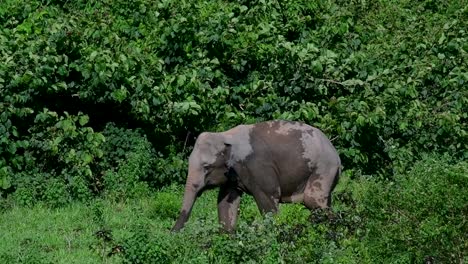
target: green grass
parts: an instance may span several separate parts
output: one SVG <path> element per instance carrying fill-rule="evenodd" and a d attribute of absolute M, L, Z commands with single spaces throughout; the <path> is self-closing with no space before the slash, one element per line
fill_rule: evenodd
<path fill-rule="evenodd" d="M 153 233 L 166 233 L 170 235 L 169 231 L 177 217 L 183 194 L 182 185 L 165 189 L 152 195 L 124 202 L 117 202 L 109 200 L 96 200 L 87 204 L 76 202 L 64 207 L 56 209 L 40 204 L 30 207 L 14 206 L 0 214 L 0 263 L 34 263 L 41 262 L 66 263 L 95 263 L 99 262 L 112 263 L 119 263 L 121 260 L 118 255 L 108 258 L 107 254 L 111 252 L 111 246 L 118 245 L 130 236 L 134 230 L 143 225 L 150 228 Z M 197 219 L 203 219 L 207 224 L 217 226 L 216 191 L 208 191 L 198 199 L 194 207 L 192 216 L 186 227 L 187 230 L 197 224 Z M 260 217 L 257 207 L 251 197 L 243 197 L 241 221 Z M 96 233 L 102 230 L 112 230 L 112 243 L 103 246 Z"/>
<path fill-rule="evenodd" d="M 0 219 L 0 259 L 17 262 L 27 262 L 31 256 L 56 263 L 95 263 L 101 261 L 100 243 L 95 233 L 103 228 L 112 230 L 113 240 L 120 241 L 130 234 L 128 229 L 139 222 L 149 222 L 157 229 L 166 230 L 171 226 L 172 220 L 155 216 L 154 209 L 158 202 L 154 196 L 129 201 L 125 203 L 112 202 L 107 200 L 99 200 L 89 204 L 75 203 L 59 209 L 53 209 L 40 205 L 29 208 L 15 207 L 3 213 Z M 106 258 L 107 263 L 117 262 L 115 258 Z M 174 199 L 179 199 L 180 195 L 173 193 Z M 102 211 L 102 217 L 97 216 L 99 210 Z M 202 205 L 204 199 L 200 199 Z"/>
<path fill-rule="evenodd" d="M 41 203 L 31 207 L 13 206 L 0 215 L 0 263 L 40 263 L 44 262 L 63 263 L 120 263 L 122 260 L 118 254 L 108 257 L 107 255 L 112 251 L 112 247 L 120 245 L 142 226 L 156 236 L 161 235 L 173 236 L 175 240 L 181 238 L 197 229 L 201 222 L 207 225 L 217 227 L 216 190 L 206 192 L 199 198 L 194 206 L 192 216 L 181 234 L 171 234 L 170 230 L 178 214 L 183 194 L 183 186 L 167 188 L 150 196 L 133 199 L 125 202 L 117 202 L 109 199 L 97 200 L 87 204 L 76 202 L 64 207 L 56 209 L 48 207 Z M 242 200 L 239 224 L 243 224 L 262 219 L 252 197 L 245 195 Z M 299 218 L 290 219 L 290 215 L 295 212 L 303 212 L 302 216 L 310 214 L 300 205 L 290 205 L 281 205 L 281 212 L 278 216 L 279 222 L 297 221 Z M 96 233 L 103 230 L 111 230 L 112 241 L 106 244 Z"/>
<path fill-rule="evenodd" d="M 327 218 L 316 212 L 312 214 L 300 204 L 282 204 L 278 216 L 262 218 L 252 197 L 245 195 L 242 200 L 236 235 L 219 234 L 217 219 L 216 190 L 207 192 L 200 197 L 195 204 L 192 215 L 185 227 L 180 233 L 171 233 L 170 229 L 178 215 L 183 195 L 183 186 L 172 186 L 138 198 L 129 199 L 124 202 L 110 199 L 95 199 L 86 204 L 76 202 L 56 210 L 41 203 L 31 207 L 16 206 L 12 201 L 0 200 L 2 211 L 0 217 L 0 263 L 266 263 L 290 262 L 315 263 L 419 263 L 434 260 L 440 263 L 464 263 L 468 254 L 468 242 L 464 236 L 468 231 L 467 213 L 468 163 L 451 160 L 449 156 L 429 156 L 415 164 L 413 169 L 390 180 L 380 180 L 353 174 L 351 170 L 344 173 L 334 193 L 333 218 Z"/>
<path fill-rule="evenodd" d="M 88 249 L 94 243 L 93 233 L 98 229 L 98 225 L 93 221 L 91 207 L 85 205 L 76 203 L 64 208 L 58 209 L 50 209 L 40 205 L 35 206 L 31 208 L 24 208 L 16 207 L 2 214 L 0 221 L 0 228 L 2 232 L 0 236 L 0 259 L 6 262 L 33 262 L 46 259 L 52 262 L 61 263 L 90 263 L 98 261 L 98 256 Z"/>

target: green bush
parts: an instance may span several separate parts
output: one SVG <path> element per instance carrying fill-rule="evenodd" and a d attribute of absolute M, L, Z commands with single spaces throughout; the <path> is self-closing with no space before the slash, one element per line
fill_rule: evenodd
<path fill-rule="evenodd" d="M 168 219 L 173 222 L 178 216 L 180 212 L 181 203 L 180 198 L 184 195 L 181 191 L 173 185 L 162 189 L 155 195 L 154 199 L 155 203 L 152 208 L 151 217 L 159 219 Z"/>
<path fill-rule="evenodd" d="M 412 169 L 395 175 L 392 180 L 361 174 L 357 171 L 346 170 L 333 195 L 333 210 L 311 212 L 299 204 L 281 204 L 279 214 L 262 218 L 254 201 L 250 196 L 243 196 L 237 229 L 234 234 L 225 234 L 219 231 L 216 208 L 216 191 L 208 191 L 198 199 L 189 222 L 180 233 L 169 232 L 179 212 L 184 188 L 180 184 L 163 188 L 153 195 L 139 196 L 133 199 L 95 199 L 87 203 L 76 203 L 56 209 L 39 204 L 28 208 L 13 205 L 3 200 L 1 206 L 0 226 L 3 231 L 0 236 L 6 243 L 0 243 L 0 259 L 2 263 L 53 262 L 66 258 L 73 262 L 117 262 L 146 263 L 150 262 L 181 263 L 350 263 L 463 263 L 468 260 L 467 215 L 468 163 L 446 155 L 435 154 L 427 156 L 414 164 Z M 53 190 L 64 190 L 52 177 L 50 181 Z M 55 193 L 47 191 L 43 193 L 54 197 Z M 24 193 L 19 189 L 15 195 Z"/>
<path fill-rule="evenodd" d="M 448 263 L 463 262 L 468 250 L 468 241 L 465 235 L 468 231 L 468 224 L 466 220 L 468 213 L 468 198 L 466 194 L 468 190 L 468 165 L 467 161 L 455 163 L 447 156 L 430 156 L 421 161 L 416 163 L 413 169 L 395 178 L 395 182 L 388 182 L 384 184 L 380 182 L 368 181 L 366 189 L 362 196 L 360 210 L 367 223 L 366 228 L 365 242 L 370 254 L 380 256 L 381 260 L 387 262 L 411 262 L 434 261 L 442 263 Z"/>
<path fill-rule="evenodd" d="M 58 205 L 66 203 L 71 199 L 86 200 L 90 198 L 97 185 L 96 177 L 92 170 L 92 164 L 104 154 L 100 147 L 105 140 L 102 134 L 94 132 L 92 128 L 83 126 L 88 122 L 88 116 L 81 114 L 74 116 L 67 113 L 63 116 L 59 117 L 57 113 L 44 109 L 44 111 L 36 115 L 34 122 L 38 123 L 42 122 L 52 125 L 48 127 L 43 124 L 31 128 L 29 132 L 36 132 L 23 146 L 23 155 L 18 155 L 13 158 L 14 170 L 10 168 L 10 183 L 16 190 L 21 190 L 21 194 L 16 195 L 22 202 L 29 204 L 35 201 L 47 200 L 51 201 L 50 195 L 53 195 L 61 201 L 52 201 Z"/>
<path fill-rule="evenodd" d="M 186 153 L 175 153 L 174 149 L 169 149 L 169 153 L 165 158 L 160 152 L 156 152 L 153 146 L 148 140 L 141 130 L 134 130 L 118 127 L 112 123 L 108 123 L 102 133 L 106 137 L 106 142 L 101 146 L 104 154 L 96 168 L 103 176 L 102 188 L 107 194 L 111 193 L 122 198 L 132 198 L 138 193 L 143 194 L 147 192 L 149 187 L 158 188 L 172 184 L 185 182 L 187 169 L 188 164 L 186 158 L 182 155 Z"/>
<path fill-rule="evenodd" d="M 279 250 L 281 246 L 276 239 L 275 234 L 274 224 L 271 217 L 268 217 L 264 220 L 259 222 L 255 221 L 253 223 L 247 224 L 241 223 L 239 226 L 239 230 L 233 238 L 227 235 L 217 235 L 212 241 L 212 245 L 208 254 L 212 257 L 213 262 L 220 263 L 257 263 L 261 262 L 266 263 L 272 263 L 280 257 Z"/>
<path fill-rule="evenodd" d="M 88 152 L 99 147 L 85 139 L 69 140 L 74 132 L 93 135 L 111 121 L 115 121 L 129 127 L 140 126 L 150 135 L 157 151 L 165 152 L 169 145 L 175 150 L 165 157 L 170 160 L 184 148 L 187 132 L 197 133 L 208 129 L 217 130 L 229 128 L 237 124 L 275 118 L 303 120 L 324 130 L 339 148 L 346 167 L 361 169 L 368 173 L 402 171 L 425 151 L 448 151 L 459 157 L 464 157 L 464 147 L 467 143 L 467 79 L 467 31 L 466 6 L 458 1 L 412 3 L 381 1 L 377 3 L 330 1 L 315 4 L 304 0 L 239 2 L 211 1 L 111 1 L 104 0 L 55 2 L 9 0 L 1 7 L 0 58 L 3 62 L 0 67 L 0 149 L 1 153 L 0 168 L 2 193 L 14 184 L 17 172 L 25 171 L 26 165 L 51 164 L 43 172 L 52 173 L 53 164 L 60 160 L 55 148 L 67 150 L 84 148 L 84 153 L 64 161 L 80 166 L 79 171 L 87 178 L 94 173 L 81 163 L 93 163 L 97 153 Z M 39 147 L 41 160 L 29 159 L 30 146 Z M 76 116 L 85 126 L 76 126 Z"/>
<path fill-rule="evenodd" d="M 170 185 L 171 184 L 178 184 L 185 183 L 187 177 L 188 165 L 188 158 L 186 153 L 175 153 L 174 151 L 170 151 L 170 154 L 165 157 L 160 157 L 156 162 L 155 167 L 155 171 L 157 175 L 153 180 L 152 184 L 157 187 Z"/>
<path fill-rule="evenodd" d="M 373 178 L 345 173 L 342 182 L 334 194 L 334 208 L 333 212 L 315 211 L 311 213 L 301 205 L 281 205 L 279 215 L 262 217 L 258 212 L 254 218 L 247 209 L 247 217 L 242 208 L 256 207 L 252 199 L 243 199 L 240 214 L 240 219 L 235 234 L 224 234 L 219 232 L 215 211 L 215 196 L 209 195 L 212 204 L 202 201 L 203 205 L 197 208 L 199 216 L 192 217 L 189 224 L 179 233 L 174 234 L 168 232 L 177 215 L 176 196 L 171 189 L 166 189 L 156 196 L 155 208 L 151 212 L 152 219 L 158 214 L 157 221 L 168 221 L 166 230 L 155 230 L 151 221 L 130 229 L 132 235 L 124 240 L 129 251 L 125 251 L 124 256 L 129 261 L 168 259 L 175 263 L 185 262 L 196 263 L 276 263 L 280 262 L 323 263 L 416 263 L 425 262 L 448 263 L 462 263 L 466 260 L 468 251 L 466 234 L 468 230 L 467 218 L 468 165 L 466 161 L 459 162 L 448 156 L 430 155 L 415 164 L 413 168 L 404 173 L 397 174 L 393 180 Z"/>
<path fill-rule="evenodd" d="M 100 162 L 98 169 L 103 172 L 109 170 L 119 167 L 121 162 L 126 160 L 129 153 L 137 152 L 146 149 L 152 152 L 151 145 L 140 130 L 133 130 L 118 126 L 114 123 L 107 123 L 102 133 L 106 140 L 102 147 L 104 154 Z"/>
<path fill-rule="evenodd" d="M 155 188 L 185 181 L 187 154 L 193 144 L 193 137 L 206 130 L 223 130 L 239 124 L 279 118 L 305 121 L 322 129 L 338 148 L 346 169 L 357 170 L 369 175 L 381 174 L 388 178 L 407 169 L 426 152 L 448 153 L 459 159 L 467 159 L 468 67 L 468 9 L 463 1 L 354 1 L 323 1 L 319 3 L 302 0 L 272 1 L 151 1 L 147 0 L 37 1 L 7 0 L 0 8 L 0 164 L 0 197 L 19 191 L 25 200 L 44 199 L 45 187 L 34 186 L 43 179 L 52 183 L 46 197 L 66 195 L 65 201 L 84 200 L 102 193 L 105 184 L 130 186 L 137 181 Z M 136 159 L 119 173 L 119 168 L 140 137 L 152 143 L 135 152 L 141 157 L 156 156 L 145 164 Z M 104 145 L 106 132 L 111 142 Z M 122 173 L 134 173 L 127 180 Z M 117 192 L 128 187 L 115 187 Z"/>
<path fill-rule="evenodd" d="M 124 263 L 168 263 L 171 259 L 168 253 L 173 245 L 172 245 L 166 240 L 158 239 L 157 237 L 151 236 L 148 231 L 144 227 L 140 227 L 140 229 L 136 232 L 125 242 L 124 247 Z"/>
<path fill-rule="evenodd" d="M 98 168 L 103 176 L 102 179 L 102 188 L 105 194 L 116 199 L 125 199 L 148 193 L 148 181 L 151 181 L 155 176 L 154 166 L 156 159 L 154 151 L 150 142 L 140 132 L 117 127 L 111 123 L 104 129 L 103 134 L 106 138 L 106 142 L 103 146 L 104 156 L 100 163 Z"/>

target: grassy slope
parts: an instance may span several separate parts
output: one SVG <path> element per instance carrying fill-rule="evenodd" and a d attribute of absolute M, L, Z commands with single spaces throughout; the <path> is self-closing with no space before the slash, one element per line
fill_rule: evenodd
<path fill-rule="evenodd" d="M 141 199 L 130 201 L 126 203 L 115 203 L 107 201 L 98 201 L 90 205 L 78 203 L 59 209 L 51 209 L 41 206 L 36 206 L 32 208 L 25 208 L 15 207 L 2 214 L 0 221 L 0 242 L 0 255 L 4 258 L 8 256 L 10 261 L 17 261 L 21 262 L 40 258 L 44 258 L 56 263 L 98 263 L 100 258 L 99 241 L 94 233 L 102 229 L 102 223 L 106 223 L 104 228 L 112 230 L 112 235 L 116 241 L 122 240 L 128 233 L 127 231 L 129 227 L 138 223 L 150 223 L 154 229 L 167 230 L 173 222 L 163 216 L 158 217 L 154 211 L 156 201 L 155 197 L 146 197 Z M 204 205 L 210 197 L 208 196 L 204 199 L 200 199 L 199 207 Z M 174 200 L 178 200 L 180 193 L 170 193 Z M 105 261 L 114 262 L 114 257 Z M 102 217 L 98 216 L 98 211 L 102 211 Z"/>
<path fill-rule="evenodd" d="M 3 214 L 0 221 L 0 228 L 2 232 L 0 235 L 1 244 L 0 249 L 0 259 L 4 262 L 32 262 L 46 259 L 58 263 L 90 263 L 98 261 L 98 255 L 92 253 L 89 248 L 93 241 L 93 234 L 98 228 L 96 224 L 92 220 L 91 212 L 89 207 L 81 204 L 74 204 L 65 208 L 54 210 L 45 208 L 41 206 L 37 206 L 33 208 L 20 208 L 16 207 Z"/>
<path fill-rule="evenodd" d="M 466 162 L 451 163 L 450 158 L 434 156 L 414 165 L 414 169 L 398 176 L 392 182 L 380 181 L 362 177 L 351 180 L 351 175 L 344 174 L 334 194 L 334 205 L 335 219 L 331 221 L 317 221 L 317 214 L 313 223 L 308 220 L 310 212 L 300 205 L 283 204 L 273 223 L 260 217 L 256 205 L 250 196 L 243 196 L 237 234 L 232 238 L 219 234 L 217 230 L 216 191 L 210 191 L 201 196 L 195 205 L 191 218 L 182 233 L 174 234 L 168 232 L 177 217 L 183 193 L 183 187 L 170 187 L 150 195 L 124 202 L 116 202 L 109 199 L 96 200 L 89 204 L 75 203 L 61 209 L 53 209 L 40 205 L 28 208 L 14 206 L 2 212 L 0 219 L 0 263 L 120 263 L 122 259 L 162 263 L 173 261 L 177 263 L 224 263 L 249 261 L 267 263 L 277 263 L 280 258 L 286 262 L 294 260 L 323 263 L 407 263 L 433 259 L 443 262 L 463 262 L 467 255 L 468 242 L 463 235 L 468 232 L 467 209 L 468 167 Z M 123 254 L 109 255 L 117 245 L 128 250 Z"/>
<path fill-rule="evenodd" d="M 173 225 L 183 193 L 183 187 L 166 189 L 152 196 L 144 197 L 126 202 L 117 202 L 106 200 L 97 200 L 91 204 L 75 203 L 59 209 L 54 209 L 39 205 L 29 208 L 14 206 L 0 215 L 0 262 L 5 263 L 20 262 L 39 262 L 43 261 L 57 263 L 95 263 L 101 261 L 101 256 L 106 255 L 111 251 L 110 244 L 102 247 L 101 240 L 96 233 L 102 230 L 112 230 L 112 237 L 114 244 L 118 244 L 128 238 L 132 233 L 128 230 L 133 230 L 141 225 L 151 228 L 154 235 L 161 233 L 169 234 L 169 230 Z M 216 202 L 216 191 L 209 191 L 199 198 L 193 210 L 192 218 L 187 225 L 187 229 L 196 224 L 197 220 L 203 219 L 209 224 L 215 226 L 217 221 Z M 244 197 L 242 205 L 241 221 L 260 217 L 255 204 L 250 197 Z M 112 258 L 105 258 L 106 263 L 120 262 L 117 256 Z"/>

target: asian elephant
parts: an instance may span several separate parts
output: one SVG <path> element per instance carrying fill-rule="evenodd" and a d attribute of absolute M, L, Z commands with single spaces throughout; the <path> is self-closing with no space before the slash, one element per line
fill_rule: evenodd
<path fill-rule="evenodd" d="M 279 203 L 300 202 L 310 209 L 321 208 L 327 208 L 331 206 L 331 193 L 338 181 L 341 170 L 341 162 L 336 150 L 328 138 L 318 129 L 300 122 L 277 120 L 248 125 L 240 125 L 224 132 L 216 133 L 204 132 L 199 135 L 189 159 L 188 176 L 186 182 L 183 202 L 179 217 L 172 229 L 174 231 L 181 230 L 189 217 L 196 198 L 206 189 L 219 186 L 218 203 L 218 213 L 219 221 L 225 231 L 230 232 L 234 230 L 237 219 L 241 195 L 245 193 L 253 196 L 262 214 L 268 212 L 277 213 Z"/>

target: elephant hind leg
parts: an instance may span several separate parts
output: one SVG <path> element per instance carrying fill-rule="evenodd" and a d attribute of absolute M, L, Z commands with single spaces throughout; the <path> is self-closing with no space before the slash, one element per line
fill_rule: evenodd
<path fill-rule="evenodd" d="M 331 193 L 337 182 L 337 178 L 339 173 L 338 168 L 329 170 L 325 173 L 323 173 L 318 176 L 310 177 L 305 187 L 304 194 L 304 203 L 306 207 L 310 209 L 325 208 L 329 208 L 331 205 Z"/>
<path fill-rule="evenodd" d="M 253 193 L 254 197 L 261 214 L 272 213 L 274 214 L 278 212 L 279 206 L 279 192 L 274 194 L 269 195 L 264 192 L 260 191 Z"/>

